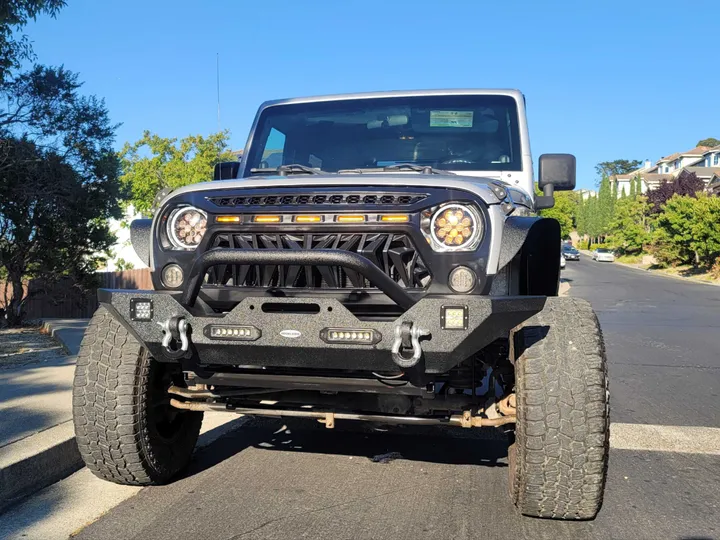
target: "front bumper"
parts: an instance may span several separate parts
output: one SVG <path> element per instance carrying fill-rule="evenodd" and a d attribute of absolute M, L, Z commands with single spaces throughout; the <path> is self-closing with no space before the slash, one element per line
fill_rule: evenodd
<path fill-rule="evenodd" d="M 450 295 L 437 297 L 426 296 L 413 305 L 394 321 L 360 321 L 340 301 L 323 298 L 246 298 L 227 314 L 199 314 L 182 303 L 182 293 L 130 290 L 100 289 L 98 295 L 100 304 L 109 310 L 148 350 L 159 361 L 179 361 L 198 366 L 243 366 L 259 368 L 286 368 L 355 370 L 392 372 L 398 370 L 391 353 L 397 327 L 408 321 L 430 333 L 421 341 L 422 357 L 417 367 L 427 373 L 444 373 L 497 339 L 508 335 L 509 331 L 542 309 L 546 296 L 500 297 Z M 165 333 L 161 325 L 175 316 L 185 319 L 190 348 L 180 357 L 168 353 L 162 343 Z M 329 329 L 350 329 L 371 332 L 376 338 L 372 344 L 325 342 Z M 462 307 L 467 309 L 466 329 L 443 329 L 442 313 L 445 307 Z M 251 341 L 232 340 L 227 337 L 213 337 L 209 328 L 213 326 L 254 327 Z M 150 317 L 140 321 L 131 314 L 131 306 L 142 300 L 153 302 Z"/>

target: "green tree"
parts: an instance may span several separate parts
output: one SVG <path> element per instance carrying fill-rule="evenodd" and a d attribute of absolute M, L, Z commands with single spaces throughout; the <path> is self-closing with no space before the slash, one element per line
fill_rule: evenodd
<path fill-rule="evenodd" d="M 637 169 L 643 162 L 639 160 L 633 160 L 617 159 L 619 160 L 601 162 L 597 164 L 595 168 L 599 178 L 615 176 L 621 174 L 627 174 Z"/>
<path fill-rule="evenodd" d="M 106 219 L 120 217 L 118 199 L 122 196 L 118 180 L 119 164 L 113 145 L 115 128 L 102 101 L 79 93 L 80 84 L 76 75 L 62 68 L 36 66 L 30 71 L 12 76 L 0 84 L 0 266 L 13 290 L 0 291 L 5 296 L 6 316 L 10 325 L 22 322 L 25 299 L 22 284 L 27 279 L 38 278 L 48 284 L 70 274 L 81 285 L 90 279 L 98 261 L 113 241 Z"/>
<path fill-rule="evenodd" d="M 559 223 L 561 228 L 561 236 L 563 239 L 568 238 L 575 227 L 576 221 L 576 214 L 578 205 L 576 193 L 571 191 L 557 192 L 554 194 L 555 200 L 555 204 L 552 208 L 541 210 L 540 215 L 544 217 L 556 219 Z"/>
<path fill-rule="evenodd" d="M 645 197 L 640 196 L 635 198 L 623 198 L 618 201 L 615 208 L 615 214 L 608 228 L 610 243 L 624 254 L 637 254 L 642 252 L 644 246 L 649 242 L 649 234 L 647 220 L 648 205 Z"/>
<path fill-rule="evenodd" d="M 653 253 L 660 262 L 666 265 L 689 264 L 711 268 L 720 256 L 720 228 L 716 227 L 720 220 L 720 198 L 699 192 L 696 196 L 685 196 L 675 195 L 664 204 L 662 211 L 657 217 L 653 236 Z"/>
<path fill-rule="evenodd" d="M 623 186 L 621 192 L 620 198 L 623 199 L 627 197 L 628 196 L 626 190 L 625 186 Z M 632 189 L 632 182 L 631 184 L 631 191 Z"/>
<path fill-rule="evenodd" d="M 96 177 L 88 180 L 63 154 L 40 147 L 27 139 L 5 138 L 0 145 L 0 162 L 4 168 L 0 185 L 0 262 L 12 290 L 5 286 L 3 292 L 7 321 L 11 327 L 23 321 L 23 310 L 28 298 L 24 295 L 23 282 L 34 278 L 47 285 L 52 284 L 64 276 L 70 276 L 80 288 L 93 286 L 93 273 L 114 241 L 107 224 L 107 219 L 120 216 L 117 200 L 119 194 L 117 177 Z"/>
<path fill-rule="evenodd" d="M 606 235 L 608 230 L 609 225 L 613 217 L 614 202 L 608 177 L 604 177 L 601 182 L 598 193 L 597 202 L 598 221 L 597 224 L 597 235 L 602 236 Z"/>
<path fill-rule="evenodd" d="M 715 138 L 708 138 L 698 141 L 698 142 L 696 146 L 700 146 L 713 147 L 720 146 L 720 140 L 719 140 Z"/>
<path fill-rule="evenodd" d="M 587 223 L 587 202 L 579 193 L 576 197 L 577 201 L 576 214 L 576 228 L 579 235 L 582 236 L 588 234 Z"/>
<path fill-rule="evenodd" d="M 19 68 L 22 61 L 34 59 L 31 43 L 26 35 L 18 35 L 19 31 L 31 20 L 35 20 L 38 15 L 45 14 L 55 17 L 59 10 L 66 5 L 65 0 L 3 0 L 0 4 L 0 84 L 7 78 L 11 70 Z"/>
<path fill-rule="evenodd" d="M 637 196 L 636 180 L 634 177 L 630 182 L 630 191 L 629 196 L 632 200 L 633 199 Z"/>
<path fill-rule="evenodd" d="M 165 188 L 175 189 L 185 185 L 212 180 L 214 165 L 219 162 L 235 160 L 228 148 L 229 133 L 225 131 L 205 137 L 199 135 L 189 136 L 179 140 L 175 138 L 164 138 L 146 131 L 141 139 L 131 144 L 127 142 L 119 153 L 123 171 L 121 182 L 130 194 L 128 201 L 139 212 L 148 215 L 152 212 L 154 198 L 159 191 Z"/>

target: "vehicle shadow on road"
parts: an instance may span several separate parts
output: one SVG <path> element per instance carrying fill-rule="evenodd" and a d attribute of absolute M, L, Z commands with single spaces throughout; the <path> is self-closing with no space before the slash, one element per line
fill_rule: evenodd
<path fill-rule="evenodd" d="M 398 426 L 379 427 L 366 424 L 346 422 L 333 429 L 327 429 L 312 420 L 294 419 L 251 419 L 239 429 L 224 436 L 196 453 L 185 476 L 192 476 L 212 467 L 250 447 L 270 451 L 294 452 L 346 456 L 364 458 L 380 463 L 385 463 L 398 459 L 444 464 L 476 465 L 490 467 L 507 467 L 509 437 L 499 429 L 491 428 L 465 430 L 461 428 Z"/>

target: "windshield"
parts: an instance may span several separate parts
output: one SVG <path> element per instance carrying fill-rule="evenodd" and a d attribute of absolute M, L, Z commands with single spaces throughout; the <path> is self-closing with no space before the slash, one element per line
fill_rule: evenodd
<path fill-rule="evenodd" d="M 284 164 L 298 164 L 333 172 L 344 169 L 384 167 L 401 163 L 418 164 L 446 170 L 521 171 L 521 157 L 516 102 L 511 96 L 471 95 L 440 95 L 431 96 L 376 98 L 305 103 L 271 106 L 264 110 L 259 120 L 253 145 L 248 156 L 248 167 L 260 169 L 274 168 Z"/>
<path fill-rule="evenodd" d="M 610 251 L 608 249 L 602 248 L 598 248 L 596 251 L 599 253 L 609 253 Z"/>

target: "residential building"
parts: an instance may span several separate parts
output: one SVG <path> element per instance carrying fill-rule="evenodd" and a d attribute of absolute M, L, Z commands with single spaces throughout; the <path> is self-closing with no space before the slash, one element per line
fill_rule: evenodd
<path fill-rule="evenodd" d="M 120 220 L 110 219 L 109 224 L 111 232 L 116 236 L 116 241 L 114 245 L 111 249 L 111 256 L 107 261 L 105 267 L 99 269 L 99 271 L 116 271 L 121 268 L 128 269 L 134 269 L 145 268 L 147 265 L 138 257 L 133 248 L 130 241 L 130 223 L 135 219 L 141 219 L 143 216 L 135 211 L 131 204 L 126 210 L 123 216 Z"/>
<path fill-rule="evenodd" d="M 713 167 L 720 167 L 720 146 L 719 146 L 708 149 L 703 155 L 703 166 L 708 168 Z"/>
<path fill-rule="evenodd" d="M 611 184 L 616 184 L 618 197 L 621 197 L 624 189 L 626 195 L 630 193 L 630 183 L 639 177 L 641 181 L 641 192 L 644 193 L 651 189 L 655 189 L 665 182 L 671 182 L 683 171 L 693 173 L 707 185 L 709 190 L 711 185 L 717 186 L 720 173 L 720 146 L 711 148 L 703 146 L 699 146 L 685 152 L 678 152 L 662 158 L 653 166 L 650 161 L 646 161 L 643 167 L 627 174 L 612 176 L 610 180 Z"/>
<path fill-rule="evenodd" d="M 699 163 L 704 160 L 704 156 L 707 151 L 711 150 L 711 148 L 703 146 L 699 146 L 685 152 L 675 153 L 659 160 L 657 164 L 659 169 L 657 173 L 665 174 L 680 170 L 685 167 L 697 165 Z"/>

